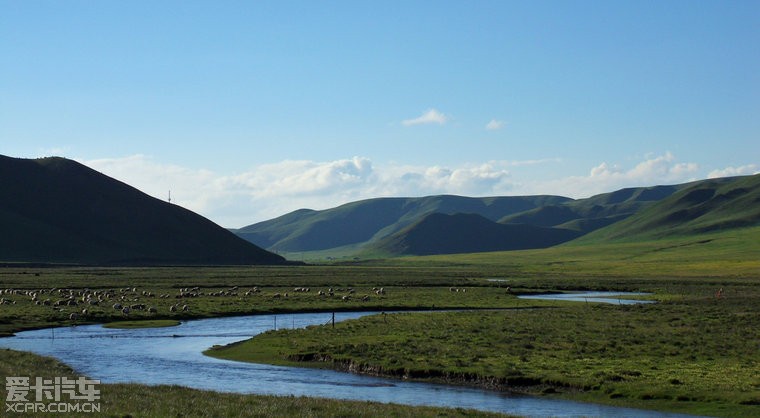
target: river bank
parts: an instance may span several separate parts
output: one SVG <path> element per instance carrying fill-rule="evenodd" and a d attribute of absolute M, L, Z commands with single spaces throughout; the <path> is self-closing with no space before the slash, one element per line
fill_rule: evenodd
<path fill-rule="evenodd" d="M 706 327 L 702 320 L 689 320 L 683 316 L 690 307 L 673 305 L 609 306 L 580 306 L 538 311 L 481 312 L 375 315 L 335 325 L 263 333 L 247 341 L 206 351 L 208 355 L 233 360 L 307 367 L 328 367 L 338 370 L 410 380 L 421 380 L 459 384 L 559 398 L 576 399 L 606 404 L 712 416 L 755 416 L 760 393 L 757 389 L 758 358 L 753 342 L 739 339 L 748 319 L 740 307 L 736 315 L 721 315 L 719 320 Z M 701 309 L 707 317 L 715 318 L 722 306 L 709 303 Z M 706 341 L 708 332 L 722 334 Z M 713 357 L 716 350 L 723 353 L 720 359 Z M 691 303 L 691 310 L 700 305 Z"/>

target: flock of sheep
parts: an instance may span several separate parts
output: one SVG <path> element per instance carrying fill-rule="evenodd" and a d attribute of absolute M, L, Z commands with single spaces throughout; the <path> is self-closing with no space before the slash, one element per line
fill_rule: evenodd
<path fill-rule="evenodd" d="M 180 288 L 176 294 L 164 293 L 158 295 L 146 290 L 140 291 L 135 287 L 127 287 L 115 289 L 102 289 L 98 290 L 58 288 L 31 290 L 9 289 L 0 289 L 0 305 L 15 305 L 19 297 L 36 305 L 47 306 L 58 312 L 64 313 L 69 312 L 69 320 L 77 320 L 92 315 L 94 309 L 101 311 L 111 309 L 127 316 L 136 311 L 142 311 L 152 314 L 159 314 L 159 304 L 170 313 L 190 311 L 190 300 L 199 297 L 228 297 L 232 298 L 249 297 L 259 294 L 266 296 L 257 286 L 241 292 L 237 285 L 229 288 L 218 290 L 201 289 L 200 287 Z M 355 294 L 354 288 L 330 288 L 326 290 L 317 290 L 314 294 L 320 298 L 330 298 L 337 297 L 344 301 L 352 300 Z M 273 299 L 289 298 L 289 292 L 277 292 L 268 295 Z M 311 287 L 295 287 L 293 293 L 311 293 Z M 376 296 L 386 295 L 386 289 L 374 287 L 372 291 Z M 363 302 L 370 301 L 370 295 L 366 294 L 357 298 Z M 166 309 L 167 302 L 159 302 L 163 299 L 175 299 Z"/>

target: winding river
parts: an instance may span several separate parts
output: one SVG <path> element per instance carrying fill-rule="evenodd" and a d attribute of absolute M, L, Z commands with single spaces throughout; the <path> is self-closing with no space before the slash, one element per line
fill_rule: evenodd
<path fill-rule="evenodd" d="M 331 318 L 329 313 L 307 313 L 301 314 L 228 317 L 187 321 L 176 327 L 126 330 L 102 328 L 101 324 L 19 332 L 16 336 L 0 339 L 0 346 L 55 357 L 81 373 L 106 383 L 133 382 L 151 385 L 173 384 L 214 391 L 279 395 L 310 396 L 436 406 L 469 408 L 535 417 L 617 416 L 636 417 L 688 417 L 683 415 L 516 395 L 479 389 L 387 379 L 326 370 L 264 365 L 221 360 L 202 355 L 202 351 L 216 344 L 226 344 L 245 339 L 278 326 L 288 328 L 327 323 Z M 336 320 L 345 320 L 372 314 L 368 312 L 336 313 Z"/>

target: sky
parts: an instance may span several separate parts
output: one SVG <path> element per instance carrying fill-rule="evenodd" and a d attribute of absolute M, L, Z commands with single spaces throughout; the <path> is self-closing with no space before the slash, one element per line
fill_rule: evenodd
<path fill-rule="evenodd" d="M 23 158 L 68 157 L 157 197 L 193 210 L 223 226 L 235 228 L 270 219 L 300 208 L 325 209 L 352 201 L 376 197 L 451 194 L 474 196 L 552 194 L 581 198 L 626 187 L 681 183 L 697 179 L 760 173 L 760 3 L 756 1 L 588 1 L 443 1 L 156 1 L 0 0 L 0 154 Z"/>

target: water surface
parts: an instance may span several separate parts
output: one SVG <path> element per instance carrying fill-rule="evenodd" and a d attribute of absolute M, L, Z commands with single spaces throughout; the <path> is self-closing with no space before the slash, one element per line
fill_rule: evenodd
<path fill-rule="evenodd" d="M 0 346 L 54 357 L 71 366 L 78 372 L 107 383 L 132 382 L 152 385 L 173 384 L 195 388 L 227 392 L 324 397 L 421 405 L 470 408 L 534 417 L 622 416 L 629 417 L 687 417 L 682 415 L 516 395 L 472 388 L 402 381 L 326 370 L 253 364 L 216 359 L 202 354 L 204 350 L 216 344 L 227 344 L 245 339 L 275 327 L 286 328 L 329 323 L 331 316 L 327 313 L 251 316 L 216 318 L 188 321 L 176 327 L 123 330 L 103 328 L 100 324 L 20 332 L 14 337 L 0 339 Z M 357 312 L 353 313 L 336 313 L 336 321 L 357 318 L 371 313 Z"/>
<path fill-rule="evenodd" d="M 647 300 L 628 299 L 620 298 L 620 296 L 644 296 L 651 295 L 651 293 L 635 292 L 598 291 L 590 291 L 588 292 L 554 293 L 550 294 L 522 295 L 517 297 L 521 299 L 546 300 L 554 300 L 603 303 L 624 305 L 641 304 L 648 304 L 655 303 L 655 301 Z"/>

